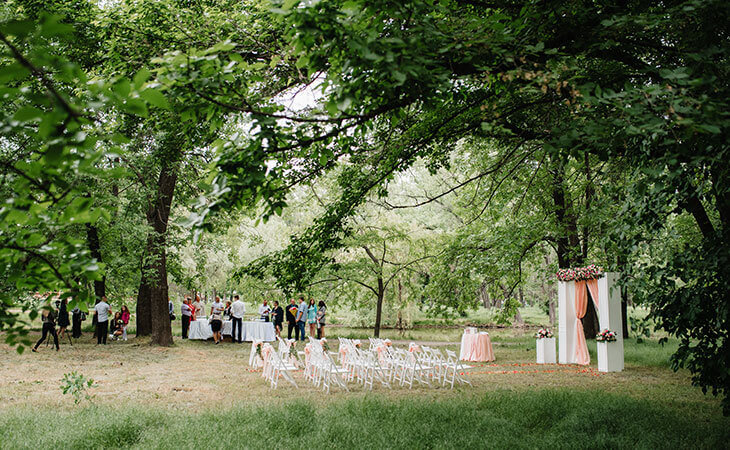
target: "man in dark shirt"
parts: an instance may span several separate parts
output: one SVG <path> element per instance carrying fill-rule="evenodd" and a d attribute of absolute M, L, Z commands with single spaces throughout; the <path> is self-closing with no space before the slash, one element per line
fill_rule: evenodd
<path fill-rule="evenodd" d="M 292 330 L 295 330 L 295 339 L 299 341 L 299 331 L 296 325 L 296 316 L 298 308 L 295 303 L 295 299 L 293 297 L 286 309 L 286 317 L 288 324 L 288 339 L 291 339 L 292 335 Z"/>
<path fill-rule="evenodd" d="M 283 323 L 284 315 L 284 309 L 280 306 L 278 301 L 274 301 L 273 316 L 273 320 L 275 328 L 275 331 L 278 336 L 281 336 L 282 327 Z"/>

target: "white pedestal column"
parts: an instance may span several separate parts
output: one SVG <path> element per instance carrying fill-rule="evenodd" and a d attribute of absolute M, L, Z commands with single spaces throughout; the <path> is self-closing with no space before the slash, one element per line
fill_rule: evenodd
<path fill-rule="evenodd" d="M 536 339 L 537 364 L 556 364 L 556 357 L 555 338 L 543 338 L 541 339 Z"/>
<path fill-rule="evenodd" d="M 609 342 L 599 341 L 597 344 L 598 370 L 601 372 L 618 372 L 623 370 L 623 353 L 622 344 L 616 341 Z"/>
<path fill-rule="evenodd" d="M 560 364 L 568 364 L 575 363 L 575 335 L 576 319 L 574 303 L 575 293 L 575 282 L 571 281 L 567 282 L 558 282 L 559 303 L 558 320 L 558 330 L 559 360 Z"/>
<path fill-rule="evenodd" d="M 608 345 L 605 352 L 606 356 L 606 370 L 602 370 L 599 364 L 599 371 L 607 372 L 620 371 L 624 370 L 624 356 L 623 333 L 621 306 L 620 289 L 618 282 L 619 273 L 607 272 L 604 276 L 598 280 L 599 298 L 599 309 L 598 311 L 600 331 L 608 329 L 616 333 L 617 341 L 602 344 L 598 341 L 598 353 L 600 354 L 602 345 Z"/>

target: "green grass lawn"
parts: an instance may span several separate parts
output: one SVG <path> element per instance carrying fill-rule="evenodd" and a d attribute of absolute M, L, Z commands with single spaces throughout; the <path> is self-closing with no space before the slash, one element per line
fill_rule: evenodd
<path fill-rule="evenodd" d="M 336 401 L 323 406 L 307 401 L 289 401 L 271 406 L 250 408 L 245 406 L 199 413 L 131 408 L 86 407 L 57 413 L 27 410 L 7 412 L 0 416 L 3 448 L 91 448 L 114 447 L 163 448 L 515 448 L 726 448 L 730 435 L 727 420 L 720 417 L 703 420 L 646 400 L 638 400 L 620 395 L 584 390 L 549 389 L 531 392 L 495 391 L 475 398 L 429 401 L 416 398 L 391 401 L 381 398 L 363 398 Z"/>
<path fill-rule="evenodd" d="M 95 346 L 89 332 L 72 347 L 64 343 L 60 353 L 44 346 L 39 353 L 18 354 L 11 348 L 0 346 L 0 448 L 343 448 L 727 448 L 730 441 L 730 418 L 723 417 L 719 399 L 691 386 L 688 371 L 671 371 L 668 359 L 678 346 L 675 340 L 661 346 L 655 338 L 639 343 L 633 338 L 625 341 L 625 371 L 605 375 L 595 372 L 596 343 L 588 341 L 592 364 L 586 374 L 572 366 L 534 366 L 535 351 L 534 328 L 489 329 L 497 362 L 474 365 L 467 375 L 474 386 L 461 386 L 454 389 L 425 387 L 364 390 L 355 383 L 349 393 L 338 389 L 328 396 L 307 383 L 298 372 L 295 376 L 300 389 L 284 384 L 272 392 L 258 373 L 247 368 L 250 345 L 177 340 L 173 348 L 149 347 L 144 340 L 112 343 L 108 346 Z M 382 335 L 405 347 L 408 341 L 433 342 L 457 351 L 462 328 L 419 328 L 403 331 L 384 329 Z M 95 379 L 99 385 L 91 390 L 94 399 L 75 406 L 70 396 L 60 393 L 60 378 L 72 369 Z M 341 326 L 328 329 L 334 345 L 338 335 L 366 339 L 373 330 Z"/>

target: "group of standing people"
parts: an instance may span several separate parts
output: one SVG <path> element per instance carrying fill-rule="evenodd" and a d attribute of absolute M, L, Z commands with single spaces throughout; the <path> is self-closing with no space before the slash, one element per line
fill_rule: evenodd
<path fill-rule="evenodd" d="M 295 339 L 304 341 L 306 337 L 306 329 L 308 324 L 310 336 L 316 335 L 318 340 L 325 337 L 326 313 L 327 309 L 324 300 L 315 305 L 315 300 L 311 298 L 308 305 L 305 301 L 304 296 L 300 296 L 298 305 L 293 297 L 286 309 L 286 315 L 288 326 L 288 338 L 292 339 L 292 331 L 294 331 Z M 281 329 L 280 323 L 276 333 L 280 335 Z"/>
<path fill-rule="evenodd" d="M 122 306 L 120 311 L 116 312 L 110 322 L 112 311 L 105 295 L 94 307 L 94 311 L 96 322 L 95 334 L 97 339 L 97 345 L 107 343 L 107 332 L 111 338 L 127 340 L 127 328 L 131 315 L 126 305 Z M 49 335 L 53 337 L 56 350 L 60 350 L 59 339 L 67 335 L 67 327 L 71 325 L 67 308 L 67 299 L 63 298 L 56 304 L 58 309 L 46 308 L 41 312 L 42 336 L 32 348 L 32 352 L 37 352 L 38 347 L 44 342 Z M 73 321 L 72 334 L 73 338 L 78 339 L 81 335 L 81 323 L 85 318 L 85 313 L 77 307 L 72 310 Z"/>
<path fill-rule="evenodd" d="M 106 296 L 103 296 L 99 302 L 94 306 L 94 313 L 96 317 L 96 328 L 95 332 L 97 339 L 97 345 L 101 344 L 106 345 L 107 341 L 107 334 L 112 340 L 120 339 L 127 340 L 127 327 L 130 321 L 131 315 L 126 305 L 122 305 L 120 311 L 113 313 L 111 307 L 108 302 Z"/>
<path fill-rule="evenodd" d="M 190 326 L 190 323 L 200 317 L 204 317 L 204 305 L 201 301 L 199 296 L 196 296 L 195 302 L 190 297 L 186 297 L 183 301 L 181 308 L 182 336 L 183 339 L 187 339 Z M 171 319 L 174 318 L 173 313 L 173 302 L 169 300 Z M 215 302 L 220 302 L 220 298 L 216 297 L 217 301 Z"/>
<path fill-rule="evenodd" d="M 285 309 L 275 300 L 272 308 L 265 299 L 258 310 L 261 319 L 267 322 L 272 321 L 275 329 L 276 335 L 281 337 L 285 315 L 288 326 L 288 338 L 292 338 L 292 331 L 295 331 L 296 340 L 305 340 L 307 325 L 309 326 L 309 334 L 318 338 L 325 337 L 325 331 L 327 309 L 324 300 L 315 305 L 315 300 L 311 298 L 308 305 L 303 296 L 299 296 L 299 305 L 293 297 Z M 238 295 L 234 295 L 231 301 L 227 301 L 224 306 L 219 297 L 215 297 L 215 302 L 211 305 L 209 321 L 215 344 L 220 343 L 222 339 L 221 332 L 224 316 L 230 318 L 232 339 L 234 343 L 242 343 L 243 318 L 246 311 L 245 304 Z M 205 308 L 198 295 L 193 302 L 190 296 L 184 299 L 180 309 L 181 317 L 182 339 L 188 339 L 190 323 L 204 316 Z M 172 302 L 170 302 L 171 319 L 173 316 Z"/>
<path fill-rule="evenodd" d="M 325 337 L 325 330 L 327 309 L 324 300 L 315 305 L 314 299 L 310 299 L 308 305 L 303 296 L 299 296 L 299 304 L 293 297 L 285 309 L 281 307 L 278 301 L 274 301 L 272 308 L 265 299 L 257 311 L 263 321 L 273 321 L 276 335 L 281 337 L 285 315 L 288 326 L 288 338 L 291 339 L 293 330 L 297 340 L 305 340 L 307 327 L 311 336 L 316 335 L 318 339 Z M 107 338 L 127 340 L 127 329 L 131 316 L 126 304 L 114 313 L 105 295 L 95 305 L 93 309 L 97 345 L 106 345 Z M 224 316 L 229 317 L 232 323 L 232 341 L 242 343 L 243 320 L 246 308 L 239 296 L 236 295 L 224 305 L 218 296 L 211 305 L 209 320 L 215 344 L 222 342 L 221 330 Z M 60 350 L 59 339 L 67 335 L 67 328 L 70 324 L 66 297 L 56 303 L 58 309 L 46 308 L 41 312 L 42 336 L 31 350 L 36 352 L 41 343 L 45 341 L 49 335 L 53 337 L 56 350 Z M 187 340 L 191 322 L 205 315 L 205 306 L 198 295 L 194 302 L 190 297 L 186 297 L 181 306 L 182 338 Z M 81 323 L 85 318 L 85 314 L 77 307 L 72 311 L 73 319 L 73 338 L 79 338 L 81 334 Z M 171 321 L 175 319 L 173 303 L 169 301 Z"/>

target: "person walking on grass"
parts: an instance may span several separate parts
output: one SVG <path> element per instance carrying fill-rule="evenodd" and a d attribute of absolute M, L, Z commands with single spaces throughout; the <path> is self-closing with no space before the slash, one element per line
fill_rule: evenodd
<path fill-rule="evenodd" d="M 281 332 L 283 328 L 284 311 L 282 307 L 280 306 L 278 301 L 274 301 L 273 306 L 274 306 L 273 313 L 273 319 L 275 330 L 277 336 L 281 337 Z"/>
<path fill-rule="evenodd" d="M 317 338 L 320 339 L 325 338 L 326 311 L 327 310 L 326 305 L 324 301 L 320 301 L 318 304 L 317 315 L 317 323 L 318 331 Z"/>
<path fill-rule="evenodd" d="M 126 305 L 123 305 L 121 308 L 122 331 L 122 339 L 127 342 L 127 329 L 129 322 L 131 318 L 131 315 Z"/>
<path fill-rule="evenodd" d="M 35 345 L 31 350 L 36 353 L 39 346 L 46 338 L 49 333 L 53 336 L 55 345 L 56 351 L 60 350 L 58 336 L 56 332 L 56 315 L 54 311 L 50 309 L 44 309 L 41 315 L 42 327 L 42 335 Z"/>
<path fill-rule="evenodd" d="M 316 336 L 316 320 L 317 308 L 315 304 L 315 300 L 312 298 L 310 298 L 307 311 L 307 323 L 309 327 L 309 336 Z"/>
<path fill-rule="evenodd" d="M 215 302 L 211 306 L 211 317 L 210 321 L 211 327 L 213 334 L 213 338 L 216 345 L 220 343 L 222 339 L 221 337 L 222 321 L 223 314 L 224 310 L 224 304 L 221 302 L 219 297 L 215 297 Z"/>
<path fill-rule="evenodd" d="M 103 296 L 99 302 L 94 306 L 94 312 L 96 319 L 96 329 L 97 345 L 102 344 L 106 346 L 109 321 L 109 317 L 112 312 L 110 305 L 107 302 L 106 296 Z"/>
<path fill-rule="evenodd" d="M 297 325 L 299 332 L 299 337 L 301 341 L 304 341 L 306 336 L 305 335 L 307 315 L 307 309 L 308 311 L 307 305 L 304 299 L 304 296 L 300 296 L 300 302 L 298 306 L 297 317 Z"/>
<path fill-rule="evenodd" d="M 288 339 L 292 339 L 292 330 L 296 331 L 295 332 L 295 339 L 298 340 L 299 338 L 299 331 L 296 322 L 297 307 L 295 303 L 295 299 L 291 297 L 289 304 L 286 309 L 286 317 L 288 324 Z"/>
<path fill-rule="evenodd" d="M 231 334 L 232 342 L 242 343 L 242 325 L 243 319 L 245 312 L 245 305 L 240 299 L 238 295 L 234 295 L 234 302 L 230 305 L 230 310 L 232 325 L 232 332 Z"/>

